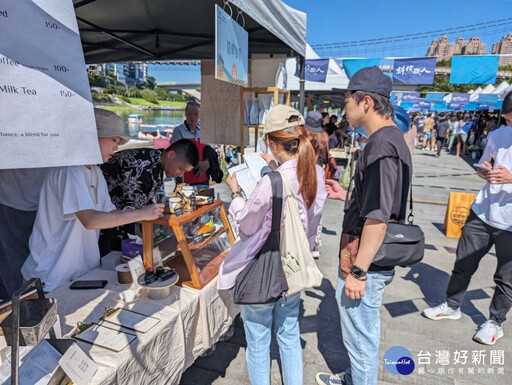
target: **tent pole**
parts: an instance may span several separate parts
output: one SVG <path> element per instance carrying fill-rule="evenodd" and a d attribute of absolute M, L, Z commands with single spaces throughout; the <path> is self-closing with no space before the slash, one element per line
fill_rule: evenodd
<path fill-rule="evenodd" d="M 299 85 L 300 87 L 299 108 L 299 112 L 303 115 L 304 115 L 305 95 L 305 58 L 302 56 L 299 57 L 300 75 Z"/>

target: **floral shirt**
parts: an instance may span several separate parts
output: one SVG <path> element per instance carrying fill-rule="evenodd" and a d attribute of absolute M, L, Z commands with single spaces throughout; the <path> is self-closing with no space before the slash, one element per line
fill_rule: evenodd
<path fill-rule="evenodd" d="M 130 149 L 118 152 L 106 163 L 101 166 L 108 188 L 112 203 L 119 209 L 123 209 L 127 207 L 140 208 L 152 203 L 156 190 L 163 188 L 163 171 L 161 167 L 162 150 L 146 148 L 141 149 Z M 140 223 L 133 223 L 101 231 L 99 242 L 101 257 L 113 250 L 121 250 L 121 240 L 128 238 L 128 234 L 141 235 Z"/>
<path fill-rule="evenodd" d="M 163 150 L 158 150 L 146 148 L 140 149 L 130 149 L 118 152 L 106 163 L 101 166 L 104 175 L 107 183 L 112 202 L 119 209 L 123 209 L 127 207 L 140 208 L 152 203 L 156 190 L 163 188 L 163 171 L 161 167 L 161 161 Z"/>

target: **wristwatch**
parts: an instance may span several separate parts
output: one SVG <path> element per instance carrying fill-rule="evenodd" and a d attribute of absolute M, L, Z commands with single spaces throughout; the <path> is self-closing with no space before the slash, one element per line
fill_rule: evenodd
<path fill-rule="evenodd" d="M 240 190 L 238 191 L 233 191 L 231 194 L 231 199 L 233 199 L 238 196 L 242 198 L 243 198 L 242 192 Z"/>
<path fill-rule="evenodd" d="M 365 271 L 360 267 L 354 264 L 351 268 L 350 270 L 350 274 L 355 278 L 363 281 L 367 279 L 366 274 L 367 276 L 367 272 Z"/>

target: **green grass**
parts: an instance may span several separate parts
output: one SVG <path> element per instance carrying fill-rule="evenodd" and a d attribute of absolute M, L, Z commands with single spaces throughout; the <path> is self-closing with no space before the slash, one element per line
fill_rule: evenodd
<path fill-rule="evenodd" d="M 100 105 L 99 108 L 100 108 L 121 114 L 126 113 L 128 114 L 133 113 L 140 113 L 141 110 L 137 108 L 129 106 L 123 105 L 116 106 L 108 105 L 109 106 Z"/>
<path fill-rule="evenodd" d="M 154 104 L 149 102 L 144 99 L 140 98 L 129 98 L 130 100 L 130 104 L 136 105 L 147 106 L 165 105 L 179 107 L 184 107 L 186 106 L 186 102 L 171 101 L 159 101 L 158 104 Z"/>

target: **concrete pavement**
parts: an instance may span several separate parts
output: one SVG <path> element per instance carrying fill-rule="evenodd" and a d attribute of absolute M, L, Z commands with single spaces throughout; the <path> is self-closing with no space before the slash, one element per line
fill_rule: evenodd
<path fill-rule="evenodd" d="M 438 160 L 433 152 L 417 151 L 413 158 L 414 166 L 413 192 L 415 200 L 432 203 L 414 203 L 415 223 L 421 226 L 426 236 L 425 260 L 409 268 L 397 268 L 394 280 L 385 290 L 381 310 L 382 332 L 379 354 L 380 358 L 379 384 L 510 384 L 512 352 L 512 328 L 509 320 L 504 323 L 505 336 L 492 347 L 479 344 L 471 339 L 478 325 L 485 321 L 494 287 L 492 278 L 496 264 L 494 249 L 484 258 L 473 278 L 462 307 L 463 317 L 457 321 L 446 320 L 430 321 L 419 314 L 424 308 L 442 302 L 455 258 L 456 239 L 445 238 L 442 229 L 446 206 L 439 202 L 447 202 L 449 191 L 478 192 L 484 183 L 476 175 L 472 166 L 474 160 L 443 154 Z M 323 243 L 320 249 L 321 255 L 317 262 L 325 277 L 321 287 L 303 292 L 300 323 L 304 362 L 304 385 L 314 385 L 317 371 L 340 372 L 348 366 L 349 360 L 342 342 L 338 311 L 334 296 L 338 269 L 338 249 L 343 211 L 343 202 L 328 200 L 323 213 Z M 237 318 L 234 337 L 229 341 L 218 343 L 215 353 L 208 357 L 198 359 L 183 375 L 181 385 L 196 385 L 211 384 L 220 385 L 249 384 L 245 360 L 245 342 L 242 322 Z M 398 344 L 411 352 L 416 368 L 410 376 L 393 375 L 383 367 L 382 358 L 387 349 Z M 271 348 L 272 366 L 272 384 L 281 384 L 278 348 L 274 340 Z M 215 188 L 226 201 L 230 199 L 225 185 L 220 185 Z"/>

